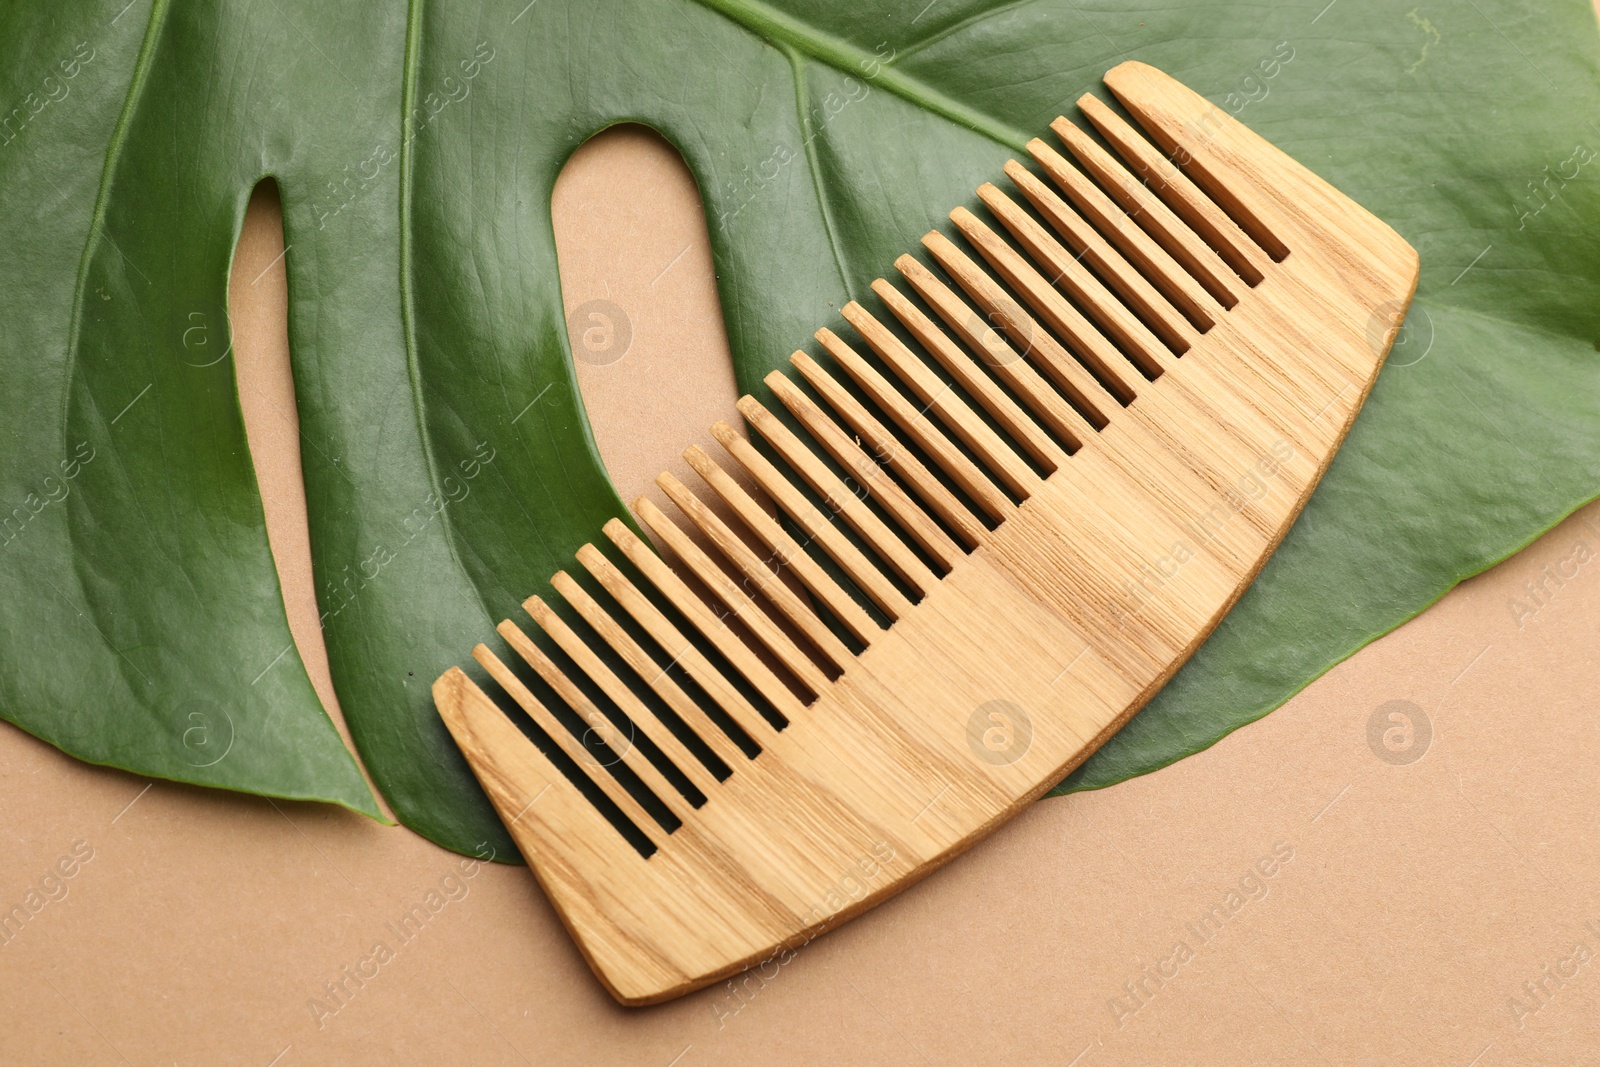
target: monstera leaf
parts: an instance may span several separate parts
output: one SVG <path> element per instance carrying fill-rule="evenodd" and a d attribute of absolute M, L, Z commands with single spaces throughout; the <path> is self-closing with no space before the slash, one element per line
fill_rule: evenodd
<path fill-rule="evenodd" d="M 1593 237 L 1600 113 L 1593 13 L 1583 1 L 1462 0 L 1410 12 L 1376 0 L 1297 6 L 1214 3 L 1154 6 L 1081 0 L 833 4 L 744 0 L 560 0 L 346 5 L 297 0 L 113 0 L 75 5 L 11 5 L 0 20 L 0 344 L 0 503 L 0 715 L 70 753 L 140 773 L 283 797 L 320 798 L 375 814 L 374 802 L 316 699 L 288 633 L 227 352 L 226 274 L 250 189 L 271 175 L 284 198 L 292 347 L 315 575 L 335 685 L 366 766 L 402 821 L 449 848 L 509 853 L 508 841 L 434 714 L 428 685 L 621 510 L 594 451 L 570 367 L 548 203 L 558 168 L 586 137 L 616 121 L 648 122 L 680 149 L 703 189 L 737 375 L 748 389 L 959 203 L 1114 63 L 1133 57 L 1160 66 L 1211 97 L 1391 223 L 1422 252 L 1423 282 L 1401 345 L 1323 486 L 1277 556 L 1200 656 L 1071 783 L 1102 785 L 1204 747 L 1572 510 L 1600 489 L 1600 249 Z"/>

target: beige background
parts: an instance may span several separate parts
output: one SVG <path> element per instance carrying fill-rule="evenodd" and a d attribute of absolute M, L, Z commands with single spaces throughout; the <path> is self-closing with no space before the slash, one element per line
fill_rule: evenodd
<path fill-rule="evenodd" d="M 0 727 L 0 911 L 21 902 L 75 847 L 93 856 L 0 953 L 0 1062 L 7 1064 L 406 1064 L 1045 1063 L 1074 1067 L 1166 1063 L 1581 1064 L 1600 1044 L 1600 796 L 1596 796 L 1594 691 L 1600 678 L 1600 507 L 1592 507 L 1317 681 L 1281 710 L 1176 766 L 1104 791 L 1041 802 L 952 867 L 804 950 L 777 973 L 642 1011 L 617 1008 L 590 975 L 524 868 L 482 866 L 420 934 L 403 946 L 387 926 L 459 868 L 458 859 L 410 833 L 337 810 L 209 792 L 81 765 L 10 727 Z M 555 201 L 567 307 L 608 298 L 630 319 L 632 345 L 618 362 L 578 365 L 601 448 L 625 495 L 641 488 L 714 418 L 728 416 L 734 396 L 698 197 L 682 162 L 652 135 L 624 128 L 591 141 L 565 172 Z M 338 717 L 315 620 L 285 328 L 285 263 L 276 197 L 253 200 L 230 291 L 241 389 L 296 638 L 325 701 Z M 1368 745 L 1368 719 L 1389 700 L 1414 701 L 1432 722 L 1432 745 L 1412 764 L 1386 762 Z M 1205 943 L 1187 929 L 1277 847 L 1293 858 L 1244 886 L 1258 894 Z M 1510 602 L 1582 540 L 1597 554 L 1519 624 Z M 310 1004 L 383 940 L 395 956 L 330 1016 Z M 1124 985 L 1165 964 L 1169 976 L 1133 1000 Z"/>

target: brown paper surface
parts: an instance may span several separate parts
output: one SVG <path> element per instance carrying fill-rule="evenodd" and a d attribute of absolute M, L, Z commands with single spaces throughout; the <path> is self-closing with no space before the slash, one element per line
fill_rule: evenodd
<path fill-rule="evenodd" d="M 788 964 L 651 1009 L 619 1009 L 593 979 L 524 867 L 470 866 L 413 834 L 335 809 L 225 794 L 83 765 L 10 727 L 0 727 L 0 910 L 56 895 L 0 943 L 0 994 L 8 1008 L 0 1053 L 3 1064 L 647 1064 L 1159 1064 L 1576 1064 L 1600 1052 L 1600 797 L 1595 788 L 1597 648 L 1600 644 L 1600 507 L 1591 507 L 1318 680 L 1279 711 L 1168 769 L 1099 792 L 1043 801 L 928 881 L 806 947 Z M 566 307 L 624 316 L 632 340 L 613 360 L 617 324 L 582 316 L 573 348 L 598 442 L 625 499 L 646 488 L 714 418 L 731 417 L 734 390 L 698 194 L 680 160 L 654 136 L 624 128 L 590 142 L 564 173 L 555 201 Z M 287 365 L 285 263 L 276 197 L 253 201 L 230 290 L 241 392 L 294 632 L 320 693 L 337 718 L 309 575 L 301 464 L 321 461 L 300 447 Z M 400 920 L 434 890 L 446 902 L 424 922 Z M 1579 541 L 1596 554 L 1570 577 L 1549 582 L 1545 568 L 1570 570 Z M 1514 611 L 1528 582 L 1546 582 L 1537 611 Z M 1387 715 L 1409 701 L 1410 744 Z"/>

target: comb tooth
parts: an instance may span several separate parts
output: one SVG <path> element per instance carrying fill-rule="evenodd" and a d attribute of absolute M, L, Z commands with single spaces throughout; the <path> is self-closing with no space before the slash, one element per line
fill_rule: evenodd
<path fill-rule="evenodd" d="M 1036 463 L 1052 473 L 1066 461 L 1067 453 L 1027 411 L 1003 389 L 952 339 L 907 298 L 882 278 L 873 282 L 874 291 L 902 324 L 984 408 L 1021 446 Z M 1025 498 L 1037 490 L 1040 478 L 1030 470 L 1017 476 L 1025 479 L 1016 491 Z M 918 265 L 915 260 L 905 257 L 909 263 Z"/>
<path fill-rule="evenodd" d="M 974 352 L 1026 402 L 1032 412 L 1064 447 L 1076 450 L 1097 433 L 1097 428 L 1058 394 L 1042 377 L 1037 370 L 1005 341 L 993 324 L 935 276 L 928 268 L 909 255 L 903 255 L 896 260 L 896 266 L 912 286 L 967 346 Z"/>
<path fill-rule="evenodd" d="M 1080 211 L 1200 330 L 1209 330 L 1222 306 L 1172 256 L 1137 225 L 1097 186 L 1053 148 L 1036 137 L 1026 145 L 1029 152 L 1076 208 Z"/>
<path fill-rule="evenodd" d="M 870 456 L 819 406 L 780 373 L 773 371 L 765 382 L 814 437 L 845 467 L 872 475 L 880 462 L 896 472 L 922 499 L 950 525 L 967 548 L 975 547 L 987 531 L 977 517 L 860 402 L 804 352 L 792 354 L 791 363 L 822 395 L 873 452 Z M 896 422 L 966 489 L 987 506 L 985 512 L 1009 503 L 985 476 L 941 434 L 917 434 L 916 413 L 902 398 Z M 903 510 L 918 527 L 918 542 L 935 541 L 935 555 L 943 566 L 952 567 L 964 552 L 894 482 L 876 477 L 867 487 L 899 517 Z M 869 385 L 862 388 L 882 406 L 888 406 Z M 824 345 L 843 343 L 829 333 Z"/>
<path fill-rule="evenodd" d="M 867 646 L 884 632 L 874 619 L 730 476 L 713 459 L 697 446 L 692 446 L 682 454 L 691 466 L 738 516 L 772 551 L 780 566 L 791 569 L 807 590 L 820 599 L 857 639 Z"/>
<path fill-rule="evenodd" d="M 539 727 L 580 769 L 597 767 L 598 763 L 593 754 L 575 740 L 568 729 L 553 715 L 490 649 L 480 643 L 472 651 L 473 657 Z M 586 776 L 621 812 L 633 826 L 659 848 L 664 837 L 658 823 L 608 770 L 604 773 L 590 773 Z"/>
<path fill-rule="evenodd" d="M 594 652 L 584 640 L 539 597 L 533 596 L 524 601 L 523 607 L 544 631 L 633 723 L 635 729 L 653 744 L 673 766 L 687 777 L 693 786 L 708 800 L 717 781 L 662 722 L 658 731 L 649 731 L 644 724 L 657 716 Z M 656 767 L 645 752 L 645 762 L 658 772 L 664 784 L 676 795 L 682 795 L 682 790 L 671 784 L 664 768 Z"/>
<path fill-rule="evenodd" d="M 968 545 L 975 545 L 984 528 L 975 516 L 885 427 L 852 397 L 843 402 L 861 422 L 852 426 L 874 452 L 870 456 L 833 419 L 779 371 L 770 372 L 764 381 L 816 441 L 844 467 L 867 493 L 880 501 L 894 520 L 948 572 L 965 552 L 882 467 L 896 471 L 957 530 Z M 848 394 L 830 377 L 833 392 Z M 804 360 L 810 358 L 799 352 L 795 354 Z"/>
<path fill-rule="evenodd" d="M 441 716 L 508 828 L 516 834 L 519 821 L 538 803 L 535 821 L 582 835 L 598 861 L 622 865 L 654 851 L 641 850 L 614 819 L 627 819 L 624 810 L 612 815 L 599 806 L 531 739 L 460 667 L 452 667 L 433 683 L 432 693 Z M 649 835 L 634 825 L 628 828 L 649 842 Z"/>
<path fill-rule="evenodd" d="M 817 440 L 844 465 L 853 469 L 860 465 L 882 463 L 899 475 L 954 531 L 967 550 L 977 545 L 987 531 L 980 520 L 943 482 L 833 376 L 802 351 L 790 356 L 793 365 L 872 452 L 871 456 L 818 405 L 779 372 L 771 373 L 766 383 Z M 996 520 L 1013 509 L 995 484 L 934 427 L 921 425 L 922 415 L 829 330 L 818 331 L 817 338 L 861 387 L 939 467 L 947 472 Z M 938 556 L 942 565 L 952 566 L 963 550 L 942 536 Z M 870 487 L 886 504 L 890 496 L 905 496 L 897 484 L 876 480 Z M 926 514 L 916 508 L 917 521 L 926 521 Z M 943 532 L 929 520 L 929 531 Z M 905 497 L 910 509 L 917 506 Z"/>
<path fill-rule="evenodd" d="M 1172 352 L 1133 312 L 1052 235 L 1003 192 L 990 182 L 978 188 L 980 198 L 1027 254 L 1050 275 L 1055 286 L 1063 289 L 1088 312 L 1097 326 L 1129 356 L 1145 377 L 1153 379 L 1174 365 Z"/>
<path fill-rule="evenodd" d="M 1023 351 L 1023 355 L 1037 361 L 1054 382 L 1097 429 L 1102 428 L 1109 422 L 1109 414 L 1121 405 L 1080 362 L 1069 353 L 1025 311 L 985 272 L 942 234 L 931 232 L 923 238 L 924 245 L 941 265 L 988 315 L 998 319 L 997 323 Z"/>
<path fill-rule="evenodd" d="M 1199 306 L 1191 309 L 1197 320 L 1194 324 L 1082 216 L 1035 175 L 1014 159 L 1005 164 L 1005 172 L 1017 188 L 1066 244 L 1071 254 L 1081 260 L 1116 293 L 1124 304 L 1133 309 L 1171 351 L 1180 355 L 1191 347 L 1197 338 L 1196 327 L 1207 330 L 1213 322 Z"/>
<path fill-rule="evenodd" d="M 682 665 L 691 678 L 716 702 L 744 734 L 758 743 L 772 734 L 773 728 L 764 715 L 750 703 L 718 668 L 602 553 L 590 543 L 579 548 L 576 558 L 604 587 L 607 591 L 650 635 L 653 641 L 677 663 Z M 724 733 L 730 742 L 735 740 Z"/>
<path fill-rule="evenodd" d="M 1103 82 L 1152 137 L 1178 164 L 1274 261 L 1281 261 L 1289 255 L 1289 248 L 1261 218 L 1260 190 L 1243 181 L 1226 182 L 1219 178 L 1215 164 L 1214 140 L 1221 129 L 1249 133 L 1225 113 L 1160 71 L 1137 62 L 1125 62 L 1107 73 Z M 1209 106 L 1209 112 L 1198 122 L 1179 122 L 1168 109 L 1152 106 L 1156 101 L 1169 102 L 1173 96 L 1192 105 Z"/>
<path fill-rule="evenodd" d="M 767 614 L 723 572 L 709 556 L 689 539 L 683 530 L 644 496 L 634 501 L 634 510 L 644 522 L 689 569 L 695 576 L 749 631 L 754 637 L 774 653 L 787 670 L 813 695 L 826 691 L 830 679 L 777 626 Z M 752 660 L 756 659 L 754 651 L 740 643 L 743 655 Z M 682 591 L 692 597 L 686 585 Z M 773 684 L 783 684 L 774 678 Z"/>
<path fill-rule="evenodd" d="M 505 619 L 496 627 L 497 631 L 518 654 L 586 724 L 589 728 L 675 817 L 682 821 L 687 803 L 679 792 L 644 754 L 631 735 L 599 707 L 513 622 Z"/>
<path fill-rule="evenodd" d="M 818 543 L 846 573 L 892 620 L 903 617 L 911 608 L 911 603 L 859 549 L 834 526 L 831 521 L 772 464 L 725 422 L 720 420 L 712 426 L 712 433 L 734 459 L 746 469 L 768 495 L 796 522 L 804 529 L 809 539 Z"/>
<path fill-rule="evenodd" d="M 1247 284 L 1255 286 L 1264 278 L 1263 267 L 1270 264 L 1266 256 L 1240 227 L 1197 188 L 1192 181 L 1133 128 L 1096 97 L 1086 94 L 1077 102 L 1081 111 L 1138 175 L 1192 228 L 1198 233 Z"/>
<path fill-rule="evenodd" d="M 1120 403 L 1126 405 L 1136 397 L 1145 380 L 1123 354 L 1091 323 L 1031 264 L 967 209 L 957 207 L 949 216 L 960 231 L 1009 285 L 1020 294 L 1032 309 L 1107 386 Z"/>
<path fill-rule="evenodd" d="M 919 595 L 926 595 L 936 584 L 937 578 L 897 535 L 784 425 L 752 397 L 744 396 L 736 405 L 748 422 L 794 469 L 843 516 L 858 533 Z"/>
<path fill-rule="evenodd" d="M 1234 288 L 1240 280 L 1221 258 L 1153 193 L 1128 172 L 1126 168 L 1080 129 L 1063 117 L 1058 117 L 1051 126 L 1084 169 L 1104 187 L 1108 194 L 1210 293 L 1226 308 L 1232 308 L 1239 300 Z"/>
<path fill-rule="evenodd" d="M 657 483 L 683 512 L 767 599 L 841 672 L 855 656 L 811 608 L 768 567 L 706 504 L 678 479 L 668 472 L 657 477 Z"/>
<path fill-rule="evenodd" d="M 976 414 L 958 394 L 950 390 L 942 380 L 880 321 L 852 300 L 843 307 L 842 313 L 873 350 L 916 395 L 931 410 L 980 457 L 1013 494 L 1025 498 L 1037 487 L 1038 478 L 1018 454 Z M 1011 510 L 1002 503 L 1003 514 Z"/>
<path fill-rule="evenodd" d="M 564 570 L 552 577 L 552 585 L 618 655 L 711 750 L 729 769 L 737 766 L 743 755 L 715 722 L 670 676 L 666 666 L 660 664 L 580 585 Z M 712 770 L 697 757 L 693 762 L 708 772 Z"/>

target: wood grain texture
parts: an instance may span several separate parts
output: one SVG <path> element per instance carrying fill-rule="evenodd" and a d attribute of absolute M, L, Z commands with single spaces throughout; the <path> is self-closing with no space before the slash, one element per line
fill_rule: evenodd
<path fill-rule="evenodd" d="M 638 583 L 591 544 L 578 557 L 622 610 L 608 609 L 565 577 L 555 588 L 622 658 L 604 665 L 543 600 L 529 600 L 538 625 L 566 650 L 573 684 L 509 622 L 500 633 L 607 746 L 567 732 L 543 751 L 464 670 L 451 669 L 433 687 L 439 710 L 596 975 L 623 1004 L 657 1003 L 787 952 L 937 869 L 1047 789 L 1120 727 L 1181 665 L 1242 593 L 1298 514 L 1370 389 L 1417 281 L 1417 255 L 1393 231 L 1196 94 L 1151 67 L 1125 62 L 1105 82 L 1145 133 L 1096 102 L 1082 110 L 1115 155 L 1063 118 L 1053 124 L 1080 168 L 1041 144 L 1030 149 L 1043 174 L 1007 167 L 1018 197 L 986 185 L 980 196 L 994 223 L 961 208 L 951 216 L 971 252 L 935 233 L 924 244 L 953 286 L 913 259 L 895 264 L 931 315 L 882 279 L 873 288 L 926 358 L 858 307 L 847 316 L 863 343 L 822 334 L 838 372 L 800 357 L 801 381 L 774 379 L 774 391 L 814 441 L 747 396 L 738 408 L 792 475 L 723 428 L 717 439 L 800 527 L 798 539 L 734 497 L 749 538 L 714 518 L 684 482 L 664 482 L 672 499 L 723 555 L 716 560 L 652 504 L 640 516 L 666 542 L 670 564 L 616 521 L 605 530 Z M 727 761 L 731 774 L 712 784 L 706 767 L 679 767 L 705 796 L 698 805 L 670 785 L 659 761 L 691 761 L 668 716 Z M 512 671 L 481 645 L 476 658 L 546 735 L 566 730 Z M 805 597 L 753 570 L 781 572 L 799 552 Z M 732 483 L 698 450 L 692 462 L 724 500 Z M 777 713 L 779 729 L 742 695 L 748 683 Z M 738 727 L 712 722 L 711 703 Z"/>

